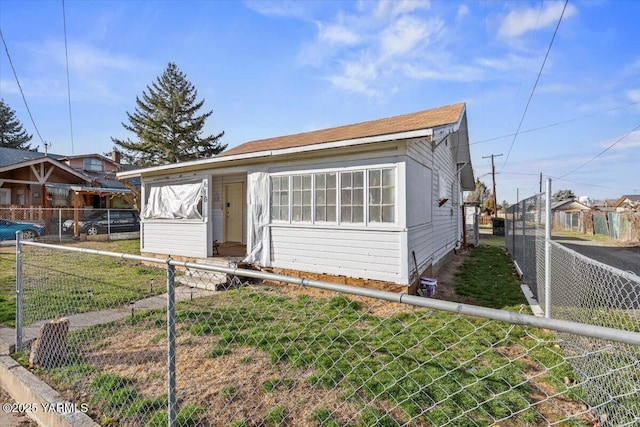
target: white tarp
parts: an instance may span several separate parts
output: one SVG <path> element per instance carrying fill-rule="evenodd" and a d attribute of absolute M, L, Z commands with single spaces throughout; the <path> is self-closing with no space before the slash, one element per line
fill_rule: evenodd
<path fill-rule="evenodd" d="M 244 262 L 266 266 L 270 265 L 270 229 L 268 226 L 270 219 L 270 177 L 268 173 L 264 172 L 255 172 L 248 175 L 248 187 L 250 224 L 248 240 L 250 245 L 250 252 L 244 260 Z"/>
<path fill-rule="evenodd" d="M 203 219 L 201 210 L 203 205 L 202 201 L 204 188 L 204 183 L 201 181 L 196 183 L 154 185 L 150 187 L 148 198 L 141 215 L 142 219 Z"/>

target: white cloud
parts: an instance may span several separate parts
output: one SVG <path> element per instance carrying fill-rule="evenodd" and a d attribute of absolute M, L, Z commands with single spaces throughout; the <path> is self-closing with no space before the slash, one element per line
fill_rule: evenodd
<path fill-rule="evenodd" d="M 331 83 L 337 87 L 349 92 L 353 92 L 365 95 L 371 97 L 379 96 L 380 94 L 378 91 L 372 88 L 365 82 L 361 79 L 342 76 L 336 75 L 338 76 L 332 76 L 328 78 Z"/>
<path fill-rule="evenodd" d="M 410 16 L 403 16 L 397 20 L 383 31 L 381 38 L 381 45 L 383 56 L 402 55 L 408 53 L 415 49 L 417 46 L 424 47 L 430 42 L 431 38 L 436 37 L 444 29 L 444 22 L 440 19 L 432 19 L 427 22 Z"/>
<path fill-rule="evenodd" d="M 305 13 L 303 5 L 299 2 L 291 0 L 259 0 L 255 1 L 251 0 L 244 1 L 245 6 L 254 11 L 265 16 L 282 17 L 302 17 Z"/>
<path fill-rule="evenodd" d="M 318 23 L 319 31 L 319 38 L 332 44 L 337 44 L 350 45 L 357 44 L 362 38 L 352 30 L 341 24 L 337 24 L 323 25 L 322 23 Z"/>
<path fill-rule="evenodd" d="M 467 5 L 463 4 L 458 9 L 456 19 L 459 20 L 463 18 L 469 14 L 470 13 L 469 9 Z"/>
<path fill-rule="evenodd" d="M 427 0 L 381 0 L 378 4 L 374 15 L 379 18 L 387 16 L 394 17 L 401 15 L 410 13 L 420 9 L 427 10 L 431 9 L 431 2 Z"/>
<path fill-rule="evenodd" d="M 542 9 L 536 8 L 529 8 L 513 10 L 506 16 L 499 28 L 498 35 L 505 38 L 513 38 L 518 37 L 530 31 L 555 25 L 560 17 L 565 4 L 558 2 L 548 2 L 542 4 Z M 567 4 L 563 20 L 572 16 L 577 12 L 576 7 L 571 4 Z"/>
<path fill-rule="evenodd" d="M 612 149 L 617 150 L 625 150 L 640 147 L 640 129 L 632 132 L 614 146 L 613 145 Z M 609 147 L 621 137 L 615 139 L 607 141 L 601 142 L 599 145 L 603 148 Z"/>
<path fill-rule="evenodd" d="M 640 102 L 640 89 L 634 89 L 633 90 L 629 90 L 626 94 L 629 99 L 633 102 Z"/>

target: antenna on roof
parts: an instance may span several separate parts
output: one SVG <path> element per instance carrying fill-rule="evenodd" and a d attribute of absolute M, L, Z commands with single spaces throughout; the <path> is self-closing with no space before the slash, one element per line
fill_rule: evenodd
<path fill-rule="evenodd" d="M 52 143 L 48 142 L 44 142 L 45 152 L 45 157 L 48 153 L 48 148 L 52 146 Z"/>

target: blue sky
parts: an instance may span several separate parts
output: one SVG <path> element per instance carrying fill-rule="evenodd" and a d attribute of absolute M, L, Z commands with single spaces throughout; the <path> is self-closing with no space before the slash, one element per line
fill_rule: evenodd
<path fill-rule="evenodd" d="M 537 192 L 540 173 L 553 179 L 553 192 L 564 188 L 599 200 L 640 192 L 640 1 L 569 1 L 534 92 L 534 87 L 564 6 L 564 1 L 256 1 L 65 1 L 69 90 L 67 86 L 63 1 L 0 0 L 0 27 L 33 119 L 43 140 L 52 143 L 51 152 L 62 154 L 108 153 L 113 147 L 110 137 L 134 137 L 120 125 L 135 108 L 135 99 L 163 72 L 168 62 L 175 62 L 197 89 L 208 110 L 214 110 L 205 130 L 210 134 L 226 131 L 222 141 L 232 147 L 243 142 L 409 113 L 464 101 L 467 105 L 473 165 L 476 176 L 491 186 L 491 154 L 503 155 L 495 158 L 498 201 L 514 202 Z M 4 48 L 0 45 L 0 95 L 34 137 L 31 144 L 45 150 L 25 106 Z"/>

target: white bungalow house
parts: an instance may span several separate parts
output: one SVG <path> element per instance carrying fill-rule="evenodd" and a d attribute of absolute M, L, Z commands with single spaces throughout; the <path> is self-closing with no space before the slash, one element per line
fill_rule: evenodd
<path fill-rule="evenodd" d="M 141 252 L 147 255 L 167 255 L 190 259 L 213 257 L 214 242 L 239 242 L 246 245 L 246 261 L 257 267 L 360 279 L 409 286 L 415 271 L 435 273 L 445 257 L 462 244 L 462 191 L 475 189 L 469 148 L 466 105 L 461 103 L 410 114 L 293 135 L 248 142 L 211 158 L 117 173 L 119 179 L 140 177 L 142 181 Z"/>

